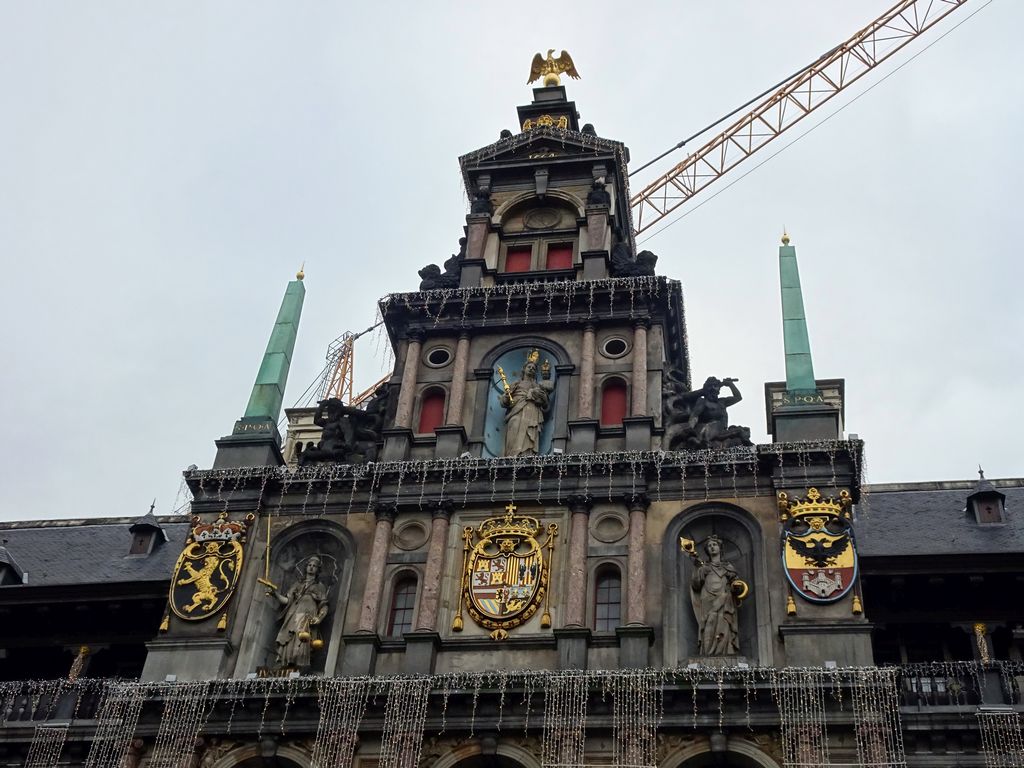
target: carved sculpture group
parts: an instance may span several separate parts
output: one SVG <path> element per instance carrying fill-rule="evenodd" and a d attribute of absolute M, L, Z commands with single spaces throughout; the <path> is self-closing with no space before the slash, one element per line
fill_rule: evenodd
<path fill-rule="evenodd" d="M 333 462 L 353 464 L 376 460 L 378 443 L 381 438 L 388 396 L 386 387 L 381 387 L 368 402 L 365 409 L 345 405 L 340 399 L 332 398 L 320 401 L 313 422 L 322 429 L 321 438 L 317 445 L 306 449 L 299 455 L 298 462 L 300 466 L 322 462 Z"/>
<path fill-rule="evenodd" d="M 663 446 L 666 450 L 719 449 L 752 445 L 749 427 L 729 425 L 727 408 L 738 403 L 742 398 L 734 379 L 709 377 L 700 389 L 688 391 L 685 382 L 685 377 L 677 370 L 671 370 L 666 373 L 663 389 L 663 424 L 665 428 Z M 720 396 L 722 387 L 727 387 L 731 394 L 725 398 Z"/>

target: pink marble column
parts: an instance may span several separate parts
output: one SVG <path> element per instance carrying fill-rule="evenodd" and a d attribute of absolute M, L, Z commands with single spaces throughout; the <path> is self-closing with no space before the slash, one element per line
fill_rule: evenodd
<path fill-rule="evenodd" d="M 627 500 L 629 512 L 628 559 L 628 571 L 626 587 L 626 624 L 646 624 L 646 516 L 649 500 L 646 496 L 640 495 Z"/>
<path fill-rule="evenodd" d="M 648 365 L 647 342 L 647 329 L 650 323 L 646 320 L 637 320 L 634 326 L 633 350 L 632 359 L 632 383 L 631 416 L 647 416 L 647 371 Z"/>
<path fill-rule="evenodd" d="M 411 419 L 422 346 L 422 334 L 410 331 L 406 352 L 398 401 L 395 418 L 395 427 L 411 427 Z"/>
<path fill-rule="evenodd" d="M 371 553 L 369 561 L 366 581 L 358 628 L 359 632 L 376 632 L 386 563 L 390 547 L 392 530 L 397 511 L 394 507 L 383 507 L 376 510 L 376 525 Z"/>
<path fill-rule="evenodd" d="M 578 411 L 578 419 L 593 419 L 594 387 L 595 342 L 595 329 L 593 324 L 588 323 L 584 327 L 583 333 L 580 366 Z"/>
<path fill-rule="evenodd" d="M 436 631 L 439 600 L 447 546 L 447 539 L 452 508 L 451 502 L 441 502 L 433 512 L 429 547 L 418 611 L 416 629 L 422 631 Z"/>
<path fill-rule="evenodd" d="M 458 340 L 454 359 L 450 397 L 447 413 L 447 423 L 453 425 L 462 425 L 462 414 L 466 388 L 466 380 L 468 367 L 469 337 L 468 333 L 462 333 Z"/>
<path fill-rule="evenodd" d="M 583 495 L 572 495 L 567 502 L 571 513 L 568 564 L 567 592 L 565 606 L 565 626 L 584 626 L 586 621 L 587 569 L 587 545 L 589 513 L 591 506 L 590 497 Z"/>

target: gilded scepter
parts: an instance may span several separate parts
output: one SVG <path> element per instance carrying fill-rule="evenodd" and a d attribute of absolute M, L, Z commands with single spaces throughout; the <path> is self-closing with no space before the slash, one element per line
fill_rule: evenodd
<path fill-rule="evenodd" d="M 500 364 L 497 368 L 498 374 L 500 378 L 504 388 L 505 394 L 508 395 L 509 401 L 511 404 L 513 401 L 511 393 L 511 388 L 507 380 L 506 374 Z"/>

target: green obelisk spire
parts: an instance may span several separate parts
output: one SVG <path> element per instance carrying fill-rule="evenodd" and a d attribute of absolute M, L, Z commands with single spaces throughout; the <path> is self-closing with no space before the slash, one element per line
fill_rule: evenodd
<path fill-rule="evenodd" d="M 294 281 L 289 282 L 244 414 L 235 424 L 231 434 L 217 441 L 218 452 L 214 464 L 215 468 L 281 464 L 280 446 L 281 438 L 277 428 L 305 294 L 303 281 L 304 273 L 300 270 Z"/>
<path fill-rule="evenodd" d="M 784 233 L 779 251 L 779 261 L 786 371 L 786 389 L 791 392 L 814 391 L 816 386 L 801 288 L 795 247 L 790 245 L 790 237 Z"/>
<path fill-rule="evenodd" d="M 271 335 L 242 420 L 268 420 L 275 425 L 279 417 L 297 333 L 305 292 L 303 280 L 304 274 L 300 270 L 296 280 L 289 282 Z"/>

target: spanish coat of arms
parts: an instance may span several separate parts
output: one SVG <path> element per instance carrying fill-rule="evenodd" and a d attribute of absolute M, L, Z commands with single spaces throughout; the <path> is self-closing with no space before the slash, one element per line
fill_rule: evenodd
<path fill-rule="evenodd" d="M 785 572 L 791 585 L 800 596 L 812 602 L 834 602 L 845 596 L 854 586 L 857 576 L 858 564 L 850 514 L 852 500 L 848 491 L 841 491 L 838 498 L 824 499 L 816 488 L 810 488 L 804 500 L 790 500 L 785 492 L 778 493 L 778 504 L 783 525 L 782 542 L 782 556 Z"/>
<path fill-rule="evenodd" d="M 551 559 L 558 528 L 556 524 L 549 524 L 546 528 L 534 518 L 515 514 L 516 505 L 508 504 L 505 516 L 486 519 L 476 530 L 467 526 L 463 532 L 464 552 L 458 612 L 451 626 L 455 632 L 463 629 L 462 605 L 477 624 L 490 630 L 491 639 L 500 640 L 508 637 L 508 630 L 524 624 L 544 605 L 545 609 L 541 619 L 542 628 L 551 627 L 551 617 L 546 607 Z M 537 538 L 543 530 L 546 535 L 543 545 Z"/>
<path fill-rule="evenodd" d="M 170 608 L 177 617 L 191 622 L 206 619 L 216 614 L 229 600 L 237 584 L 243 561 L 243 546 L 247 529 L 246 522 L 227 520 L 227 513 L 223 511 L 215 522 L 205 523 L 197 516 L 192 518 L 193 527 L 175 566 L 169 593 Z"/>

